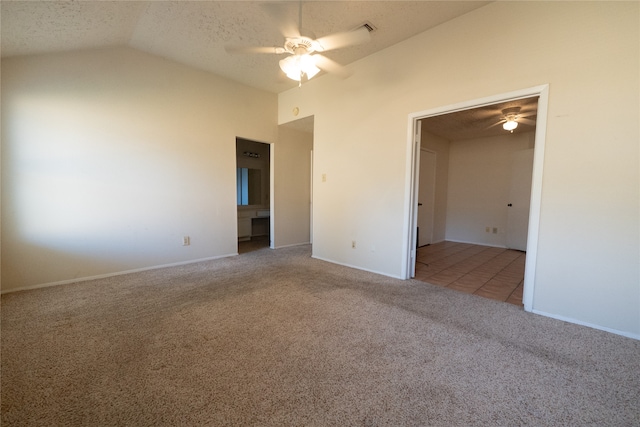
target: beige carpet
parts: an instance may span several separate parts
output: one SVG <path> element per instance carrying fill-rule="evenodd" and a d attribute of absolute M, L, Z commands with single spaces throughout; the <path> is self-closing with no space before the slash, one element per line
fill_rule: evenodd
<path fill-rule="evenodd" d="M 635 426 L 640 425 L 640 342 L 616 335 L 530 314 L 515 306 L 414 281 L 400 281 L 311 259 L 309 246 L 273 250 L 265 249 L 232 258 L 2 296 L 1 400 L 2 425 L 57 426 L 257 425 L 262 426 L 518 426 Z"/>

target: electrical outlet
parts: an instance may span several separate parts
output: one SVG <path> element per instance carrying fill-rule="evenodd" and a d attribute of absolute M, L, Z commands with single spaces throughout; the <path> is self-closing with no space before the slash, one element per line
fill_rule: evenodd
<path fill-rule="evenodd" d="M 326 175 L 324 172 L 322 175 L 322 182 L 326 182 Z"/>
<path fill-rule="evenodd" d="M 498 232 L 498 228 L 494 227 L 493 230 L 493 234 L 497 234 Z"/>
<path fill-rule="evenodd" d="M 182 245 L 185 246 L 189 246 L 190 244 L 190 238 L 189 236 L 185 236 L 183 237 L 183 241 Z"/>
<path fill-rule="evenodd" d="M 356 240 L 352 241 L 352 248 L 354 248 L 355 250 L 356 246 L 356 241 L 354 241 Z"/>

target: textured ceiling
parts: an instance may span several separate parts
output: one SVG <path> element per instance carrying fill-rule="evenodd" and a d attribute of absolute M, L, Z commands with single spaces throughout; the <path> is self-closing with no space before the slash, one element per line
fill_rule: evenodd
<path fill-rule="evenodd" d="M 258 88 L 277 93 L 296 86 L 296 82 L 286 79 L 278 67 L 278 61 L 284 56 L 272 54 L 229 54 L 224 50 L 224 45 L 269 46 L 283 46 L 284 40 L 278 24 L 268 12 L 263 1 L 25 1 L 1 0 L 1 49 L 2 57 L 124 45 L 189 65 Z M 302 27 L 319 37 L 356 28 L 369 21 L 378 29 L 372 32 L 370 43 L 326 52 L 327 57 L 345 65 L 390 46 L 435 26 L 490 3 L 485 1 L 311 1 L 302 3 Z M 284 2 L 282 20 L 298 25 L 298 1 Z"/>
<path fill-rule="evenodd" d="M 424 130 L 448 140 L 453 141 L 501 135 L 509 133 L 502 128 L 503 109 L 519 107 L 521 117 L 536 122 L 538 98 L 532 97 L 489 105 L 485 106 L 427 118 L 422 120 Z M 526 124 L 519 121 L 518 127 L 512 132 L 515 134 L 534 131 L 536 125 Z"/>
<path fill-rule="evenodd" d="M 265 5 L 274 2 L 255 1 L 25 1 L 1 0 L 0 5 L 0 46 L 2 57 L 117 46 L 128 46 L 189 65 L 258 88 L 276 93 L 295 87 L 297 83 L 284 77 L 277 64 L 283 56 L 272 54 L 228 54 L 223 47 L 230 45 L 259 46 L 283 46 L 284 38 L 279 29 L 283 21 L 298 26 L 299 1 L 281 2 L 283 13 L 280 20 L 274 19 Z M 376 27 L 369 43 L 327 52 L 325 56 L 345 65 L 381 50 L 456 17 L 486 5 L 489 1 L 304 1 L 302 5 L 302 27 L 320 37 L 337 32 L 352 30 L 368 21 Z M 463 111 L 425 119 L 428 131 L 452 141 L 505 133 L 501 126 L 492 126 L 500 120 L 502 109 L 518 105 L 526 112 L 536 111 L 538 101 L 534 98 Z M 291 128 L 306 131 L 313 131 L 313 117 L 290 123 Z M 513 133 L 531 131 L 534 127 L 521 124 Z"/>

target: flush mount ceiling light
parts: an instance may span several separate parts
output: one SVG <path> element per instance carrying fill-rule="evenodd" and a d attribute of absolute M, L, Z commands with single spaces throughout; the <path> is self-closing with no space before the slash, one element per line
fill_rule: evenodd
<path fill-rule="evenodd" d="M 228 53 L 265 53 L 288 54 L 291 55 L 279 61 L 280 69 L 291 79 L 301 83 L 304 76 L 309 80 L 322 70 L 327 72 L 334 73 L 342 77 L 348 77 L 350 73 L 339 64 L 320 54 L 313 52 L 322 52 L 368 42 L 370 38 L 369 32 L 376 30 L 374 26 L 368 22 L 352 31 L 335 33 L 316 39 L 312 33 L 302 30 L 302 1 L 300 1 L 298 10 L 299 16 L 299 21 L 297 26 L 286 21 L 289 14 L 287 2 L 281 3 L 266 3 L 261 6 L 279 25 L 281 32 L 285 38 L 284 47 L 248 47 L 228 46 L 224 47 Z"/>

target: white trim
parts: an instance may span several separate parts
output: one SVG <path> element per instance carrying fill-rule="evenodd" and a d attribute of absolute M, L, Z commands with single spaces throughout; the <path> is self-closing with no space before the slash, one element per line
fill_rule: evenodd
<path fill-rule="evenodd" d="M 407 148 L 406 157 L 407 165 L 405 179 L 405 201 L 406 199 L 403 227 L 402 261 L 400 275 L 400 279 L 410 279 L 415 273 L 415 265 L 417 238 L 415 231 L 411 228 L 416 225 L 417 217 L 417 187 L 415 184 L 418 178 L 418 173 L 416 167 L 419 161 L 421 138 L 421 128 L 419 125 L 419 116 L 409 115 L 407 130 Z"/>
<path fill-rule="evenodd" d="M 276 144 L 272 143 L 269 143 L 269 147 L 270 163 L 269 167 L 270 169 L 269 185 L 270 201 L 270 218 L 269 222 L 270 226 L 270 233 L 269 237 L 270 241 L 270 248 L 273 249 L 275 248 L 275 240 L 276 236 L 275 229 L 275 164 L 275 158 L 276 154 L 275 151 Z"/>
<path fill-rule="evenodd" d="M 224 255 L 179 262 L 153 266 L 134 269 L 117 272 L 98 275 L 81 277 L 54 282 L 26 286 L 13 289 L 4 290 L 0 291 L 0 294 L 10 293 L 20 291 L 30 290 L 68 284 L 100 279 L 113 277 L 128 274 L 153 270 L 165 268 L 191 264 L 225 258 L 238 255 L 238 252 Z"/>
<path fill-rule="evenodd" d="M 549 313 L 535 309 L 530 311 L 535 314 L 574 324 L 591 328 L 627 337 L 636 340 L 640 340 L 640 334 L 636 334 L 628 332 L 605 327 L 595 324 L 578 320 L 572 318 Z"/>
<path fill-rule="evenodd" d="M 311 242 L 304 242 L 302 243 L 297 243 L 285 245 L 275 247 L 270 249 L 279 249 L 291 247 L 302 246 L 307 245 L 311 245 Z"/>
<path fill-rule="evenodd" d="M 309 226 L 309 239 L 310 239 L 309 243 L 313 245 L 313 196 L 314 188 L 313 184 L 314 174 L 314 151 L 312 146 L 310 153 L 310 192 L 309 205 L 310 209 Z"/>
<path fill-rule="evenodd" d="M 504 245 L 500 245 L 487 243 L 482 243 L 469 241 L 459 240 L 449 239 L 445 239 L 446 241 L 456 243 L 469 244 L 473 245 L 491 247 L 504 249 L 508 249 L 508 247 Z"/>
<path fill-rule="evenodd" d="M 416 186 L 416 166 L 419 159 L 415 154 L 415 129 L 421 119 L 495 104 L 501 102 L 538 96 L 534 153 L 531 200 L 524 282 L 523 302 L 525 311 L 534 311 L 533 302 L 537 256 L 539 227 L 541 207 L 542 181 L 548 108 L 549 84 L 529 88 L 468 101 L 409 114 L 408 119 L 407 154 L 407 168 L 405 190 L 405 220 L 403 226 L 404 231 L 401 275 L 403 279 L 408 279 L 408 273 L 411 263 L 411 259 L 408 255 L 412 244 L 415 240 L 415 225 L 416 219 L 411 209 L 415 201 L 413 196 Z"/>
<path fill-rule="evenodd" d="M 356 266 L 349 264 L 338 262 L 334 260 L 324 258 L 313 255 L 310 257 L 312 258 L 330 263 L 339 265 L 357 270 L 364 271 L 396 279 L 404 279 L 397 275 L 392 275 L 387 273 L 374 270 L 360 267 L 361 266 Z"/>
<path fill-rule="evenodd" d="M 523 298 L 524 309 L 527 311 L 533 311 L 533 306 L 535 279 L 535 273 L 537 262 L 538 243 L 541 207 L 543 173 L 544 155 L 546 140 L 546 136 L 549 90 L 549 86 L 545 85 L 540 87 L 537 110 L 533 167 L 532 177 L 531 202 L 529 214 L 529 220 L 526 253 Z"/>

